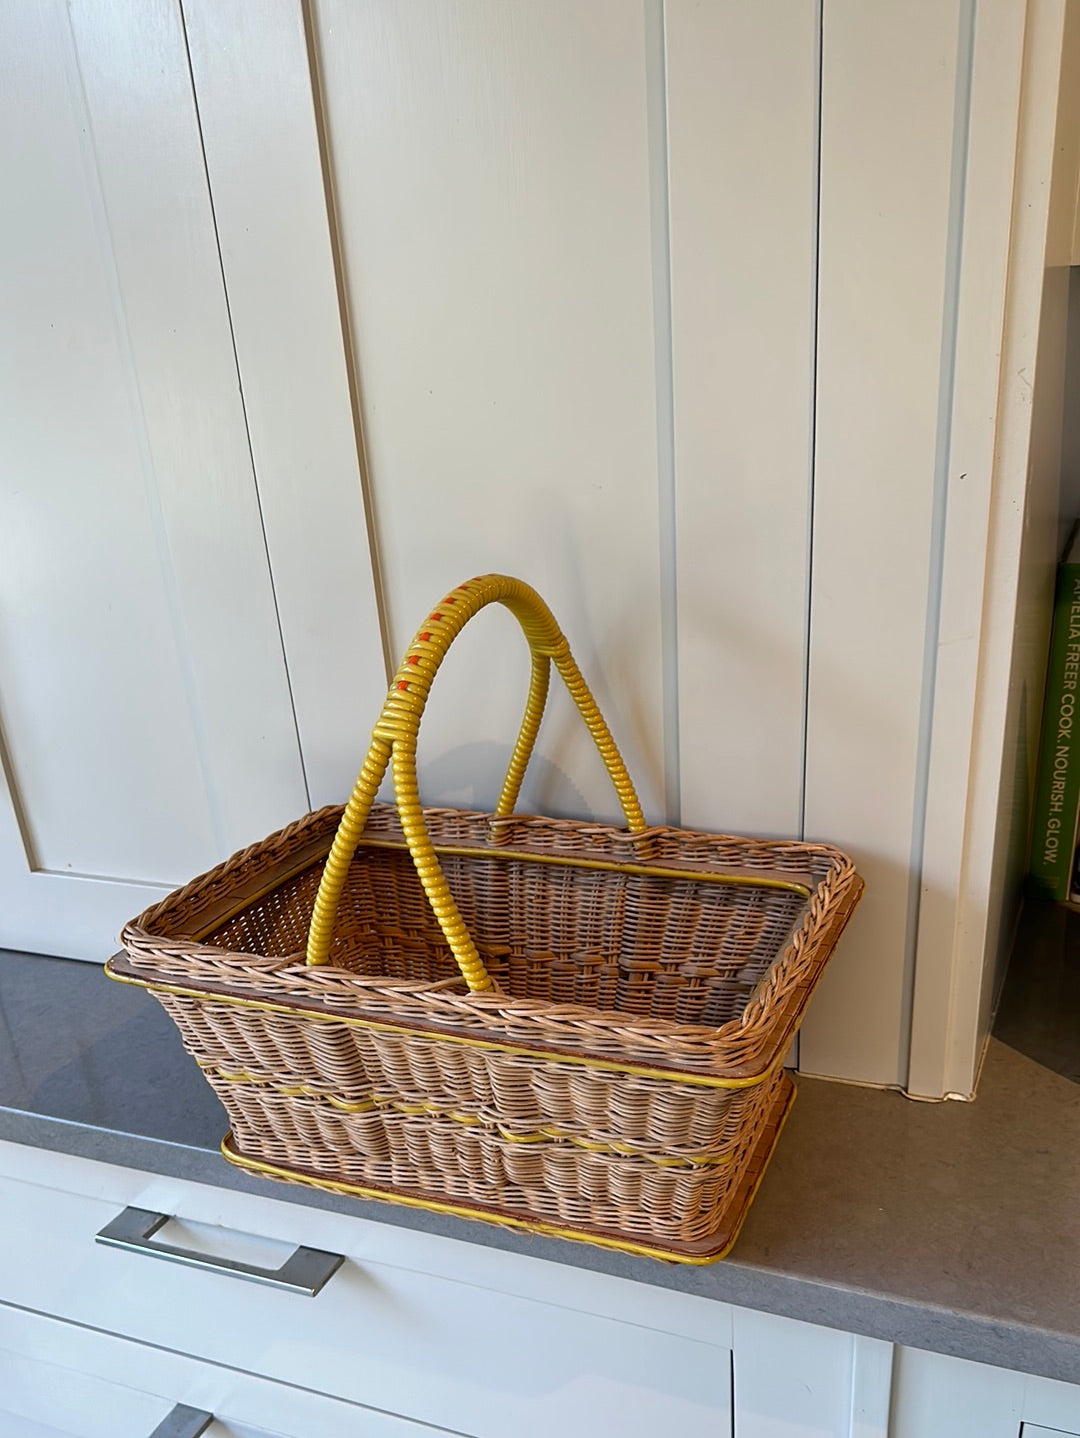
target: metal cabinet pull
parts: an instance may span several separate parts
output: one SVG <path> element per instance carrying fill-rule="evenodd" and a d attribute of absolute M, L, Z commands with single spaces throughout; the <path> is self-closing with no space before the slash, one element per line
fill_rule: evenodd
<path fill-rule="evenodd" d="M 273 1269 L 220 1257 L 206 1255 L 164 1243 L 153 1243 L 149 1240 L 171 1217 L 166 1214 L 128 1206 L 96 1235 L 96 1242 L 213 1272 L 224 1273 L 294 1293 L 313 1297 L 319 1292 L 344 1261 L 343 1255 L 301 1246 L 292 1253 L 279 1268 Z"/>
<path fill-rule="evenodd" d="M 213 1420 L 213 1414 L 178 1403 L 155 1428 L 148 1438 L 200 1438 Z"/>

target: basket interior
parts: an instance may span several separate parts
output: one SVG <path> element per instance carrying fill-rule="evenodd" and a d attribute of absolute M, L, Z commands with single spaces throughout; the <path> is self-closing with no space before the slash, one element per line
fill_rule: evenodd
<path fill-rule="evenodd" d="M 533 860 L 446 855 L 442 859 L 444 872 L 463 917 L 492 976 L 512 996 L 717 1027 L 740 1014 L 763 974 L 782 953 L 808 902 L 796 891 L 544 864 Z M 330 962 L 364 977 L 433 982 L 454 978 L 459 972 L 406 851 L 361 848 L 352 862 L 338 912 Z M 274 888 L 204 939 L 206 943 L 239 952 L 283 957 L 303 949 L 321 870 L 321 862 Z"/>

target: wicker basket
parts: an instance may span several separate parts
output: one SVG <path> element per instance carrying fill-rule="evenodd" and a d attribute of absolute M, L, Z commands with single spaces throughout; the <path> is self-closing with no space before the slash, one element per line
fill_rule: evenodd
<path fill-rule="evenodd" d="M 828 845 L 767 842 L 647 826 L 615 744 L 549 610 L 532 590 L 516 580 L 489 575 L 460 586 L 428 617 L 396 675 L 350 803 L 310 814 L 169 896 L 128 925 L 110 974 L 150 989 L 177 1023 L 184 1041 L 226 1107 L 232 1127 L 222 1147 L 229 1160 L 264 1174 L 690 1262 L 710 1262 L 730 1249 L 794 1094 L 782 1062 L 813 988 L 863 887 L 848 858 Z M 503 792 L 492 815 L 420 807 L 415 776 L 416 734 L 432 679 L 447 648 L 471 616 L 494 600 L 512 609 L 532 646 L 532 674 L 527 706 Z M 545 704 L 551 659 L 567 684 L 615 784 L 627 828 L 512 815 Z M 388 765 L 392 765 L 397 807 L 373 802 Z"/>

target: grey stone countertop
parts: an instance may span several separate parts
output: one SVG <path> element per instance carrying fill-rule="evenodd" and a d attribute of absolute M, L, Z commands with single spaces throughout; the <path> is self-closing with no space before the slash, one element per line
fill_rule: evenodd
<path fill-rule="evenodd" d="M 976 1103 L 916 1104 L 896 1094 L 803 1077 L 797 1102 L 738 1243 L 729 1259 L 705 1268 L 678 1266 L 394 1206 L 344 1198 L 249 1176 L 225 1162 L 217 1148 L 228 1125 L 223 1111 L 158 1004 L 141 990 L 111 983 L 95 965 L 0 952 L 0 1138 L 439 1234 L 1030 1373 L 1080 1383 L 1080 1089 L 1061 1064 L 1056 1071 L 996 1038 L 992 1041 Z"/>

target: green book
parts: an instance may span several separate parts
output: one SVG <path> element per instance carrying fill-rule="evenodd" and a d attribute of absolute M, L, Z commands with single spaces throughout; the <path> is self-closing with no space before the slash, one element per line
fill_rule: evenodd
<path fill-rule="evenodd" d="M 1029 868 L 1031 888 L 1035 894 L 1060 901 L 1069 899 L 1080 806 L 1080 525 L 1073 532 L 1067 552 L 1058 569 L 1044 705 Z"/>

